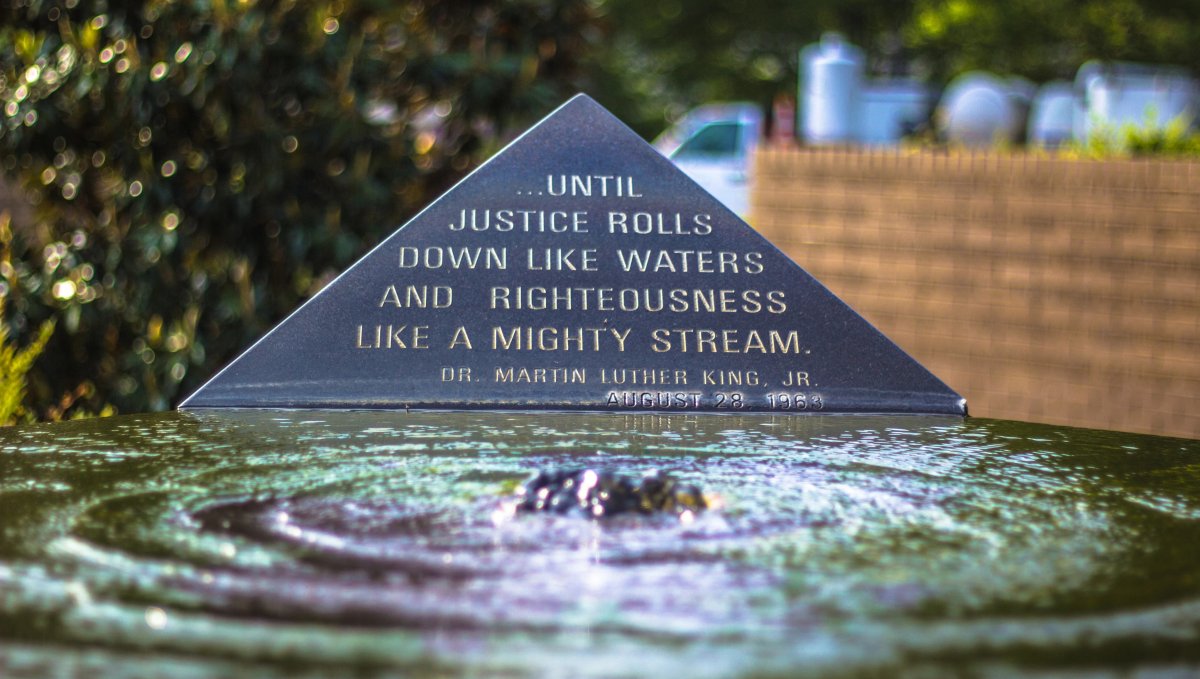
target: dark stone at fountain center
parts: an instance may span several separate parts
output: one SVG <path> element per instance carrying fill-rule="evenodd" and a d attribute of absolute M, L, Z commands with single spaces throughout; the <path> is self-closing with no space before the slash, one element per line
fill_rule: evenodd
<path fill-rule="evenodd" d="M 586 468 L 576 469 L 543 470 L 518 489 L 515 510 L 519 512 L 545 512 L 557 514 L 572 514 L 592 519 L 609 518 L 626 514 L 671 514 L 691 517 L 694 513 L 708 508 L 708 502 L 700 488 L 679 481 L 669 474 L 656 470 L 644 474 L 639 478 L 609 471 Z"/>
<path fill-rule="evenodd" d="M 182 404 L 182 408 L 381 408 L 660 411 L 966 414 L 965 401 L 590 98 L 580 94 L 560 107 L 403 226 L 226 367 Z"/>

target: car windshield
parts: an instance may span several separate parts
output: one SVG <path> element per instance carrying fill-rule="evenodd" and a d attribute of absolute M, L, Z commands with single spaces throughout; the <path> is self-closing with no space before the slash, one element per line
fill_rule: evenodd
<path fill-rule="evenodd" d="M 735 122 L 716 122 L 705 125 L 684 142 L 672 155 L 673 159 L 737 155 L 739 148 L 739 139 L 740 125 Z"/>

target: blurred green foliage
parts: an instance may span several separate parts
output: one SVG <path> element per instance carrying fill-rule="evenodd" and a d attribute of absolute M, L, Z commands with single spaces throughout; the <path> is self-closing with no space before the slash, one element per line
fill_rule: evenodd
<path fill-rule="evenodd" d="M 1096 125 L 1085 141 L 1068 144 L 1063 153 L 1079 157 L 1098 159 L 1135 156 L 1177 157 L 1200 158 L 1200 133 L 1194 131 L 1190 119 L 1181 115 L 1171 120 L 1165 125 L 1159 124 L 1154 115 L 1150 114 L 1142 125 L 1127 124 L 1119 126 L 1105 125 Z"/>
<path fill-rule="evenodd" d="M 0 323 L 0 426 L 9 426 L 28 419 L 30 414 L 25 406 L 28 375 L 35 361 L 42 353 L 54 330 L 54 321 L 46 321 L 40 325 L 28 346 L 19 349 L 10 340 L 6 324 Z M 10 219 L 7 213 L 0 213 L 0 272 L 12 270 L 10 248 L 11 238 Z M 0 318 L 3 318 L 6 306 L 6 295 L 0 293 Z"/>
<path fill-rule="evenodd" d="M 874 71 L 902 76 L 905 55 L 898 30 L 912 15 L 914 0 L 808 0 L 804 2 L 729 2 L 725 0 L 598 0 L 597 4 L 608 39 L 588 57 L 588 74 L 602 103 L 647 139 L 662 131 L 666 123 L 702 102 L 747 100 L 766 105 L 778 94 L 794 94 L 797 82 L 799 50 L 826 31 L 838 31 L 870 53 Z"/>
<path fill-rule="evenodd" d="M 10 426 L 27 418 L 28 412 L 25 407 L 27 376 L 35 360 L 40 356 L 53 333 L 54 325 L 52 321 L 41 324 L 36 335 L 29 345 L 21 349 L 10 343 L 6 328 L 0 324 L 0 426 Z M 0 313 L 4 310 L 4 302 L 0 299 Z"/>
<path fill-rule="evenodd" d="M 124 412 L 168 408 L 480 160 L 514 127 L 544 113 L 574 92 L 580 56 L 595 37 L 593 7 L 583 0 L 258 2 L 254 0 L 166 1 L 6 0 L 0 4 L 0 173 L 28 188 L 35 210 L 31 223 L 15 225 L 13 263 L 0 274 L 9 325 L 24 342 L 49 318 L 59 325 L 30 376 L 30 400 L 44 410 L 83 383 L 94 385 L 78 406 L 95 410 L 110 402 Z"/>
<path fill-rule="evenodd" d="M 866 52 L 870 75 L 916 76 L 938 87 L 964 71 L 981 69 L 1043 82 L 1055 78 L 1073 79 L 1079 66 L 1091 59 L 1136 61 L 1184 66 L 1200 74 L 1200 0 L 810 0 L 792 3 L 712 0 L 596 0 L 610 34 L 602 48 L 589 54 L 589 71 L 604 104 L 646 137 L 654 136 L 671 120 L 697 104 L 711 101 L 748 100 L 765 106 L 777 95 L 796 93 L 799 50 L 827 31 L 839 31 Z"/>
<path fill-rule="evenodd" d="M 1135 156 L 1181 156 L 1200 157 L 1200 134 L 1193 131 L 1190 120 L 1178 116 L 1166 125 L 1127 125 L 1122 127 L 1120 131 L 1122 146 Z"/>
<path fill-rule="evenodd" d="M 1200 69 L 1200 4 L 1194 0 L 919 0 L 904 27 L 904 40 L 914 56 L 923 60 L 933 79 L 942 81 L 964 71 L 978 69 L 1023 76 L 1039 82 L 1057 78 L 1073 78 L 1080 64 L 1092 59 L 1137 61 L 1185 66 L 1194 70 Z"/>

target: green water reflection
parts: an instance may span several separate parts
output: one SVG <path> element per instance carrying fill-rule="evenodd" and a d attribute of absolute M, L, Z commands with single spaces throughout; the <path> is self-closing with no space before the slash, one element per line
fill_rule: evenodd
<path fill-rule="evenodd" d="M 248 412 L 147 415 L 0 430 L 0 676 L 543 676 L 707 676 L 1008 675 L 1200 671 L 1200 442 L 998 421 L 950 418 L 645 416 L 563 414 Z M 673 517 L 623 517 L 604 522 L 540 515 L 509 517 L 503 510 L 507 494 L 534 470 L 586 465 L 634 474 L 658 468 L 719 498 L 722 506 L 684 524 Z"/>

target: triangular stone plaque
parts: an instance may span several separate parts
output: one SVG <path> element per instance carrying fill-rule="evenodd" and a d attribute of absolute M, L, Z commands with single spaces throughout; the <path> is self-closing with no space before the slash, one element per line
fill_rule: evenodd
<path fill-rule="evenodd" d="M 680 171 L 591 98 L 580 94 L 560 107 L 395 232 L 196 391 L 181 408 L 446 408 L 701 411 L 948 413 L 965 415 L 965 401 Z"/>

